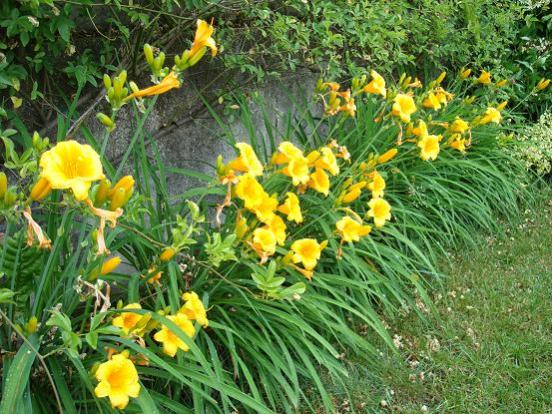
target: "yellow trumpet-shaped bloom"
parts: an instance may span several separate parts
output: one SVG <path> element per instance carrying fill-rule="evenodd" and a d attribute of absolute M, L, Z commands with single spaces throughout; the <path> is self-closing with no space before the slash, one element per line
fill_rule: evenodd
<path fill-rule="evenodd" d="M 203 303 L 199 297 L 196 292 L 187 292 L 182 295 L 182 300 L 185 301 L 184 305 L 180 308 L 179 313 L 182 313 L 187 316 L 191 320 L 195 320 L 204 327 L 206 327 L 210 324 L 207 318 L 207 312 L 205 308 Z"/>
<path fill-rule="evenodd" d="M 386 84 L 385 80 L 379 73 L 374 70 L 372 70 L 370 74 L 372 79 L 364 88 L 364 92 L 381 95 L 385 98 L 386 96 Z"/>
<path fill-rule="evenodd" d="M 411 115 L 417 111 L 416 105 L 412 96 L 405 94 L 399 94 L 394 98 L 394 103 L 392 107 L 392 114 L 400 118 L 402 122 L 406 123 L 410 122 Z"/>
<path fill-rule="evenodd" d="M 278 152 L 273 156 L 272 162 L 278 165 L 285 164 L 289 162 L 293 159 L 300 158 L 304 158 L 303 152 L 292 143 L 288 141 L 284 141 L 279 144 L 278 148 Z"/>
<path fill-rule="evenodd" d="M 440 148 L 439 143 L 442 137 L 439 135 L 427 135 L 418 141 L 418 146 L 421 150 L 420 151 L 420 157 L 426 161 L 431 160 L 435 160 L 439 154 Z"/>
<path fill-rule="evenodd" d="M 348 242 L 358 242 L 360 238 L 370 233 L 371 229 L 371 226 L 360 223 L 349 216 L 346 216 L 336 222 L 336 226 L 337 230 L 341 237 L 343 241 Z"/>
<path fill-rule="evenodd" d="M 306 184 L 309 180 L 309 172 L 308 159 L 303 156 L 291 159 L 286 167 L 281 171 L 286 175 L 292 178 L 293 185 L 297 186 L 302 184 Z"/>
<path fill-rule="evenodd" d="M 387 201 L 382 198 L 373 198 L 367 205 L 371 208 L 367 213 L 368 216 L 373 218 L 375 226 L 379 228 L 383 227 L 387 221 L 391 219 L 391 206 Z"/>
<path fill-rule="evenodd" d="M 420 138 L 422 138 L 428 135 L 428 130 L 427 125 L 424 120 L 419 120 L 418 125 L 417 127 L 411 129 L 412 134 Z"/>
<path fill-rule="evenodd" d="M 42 154 L 40 161 L 41 173 L 41 177 L 46 179 L 49 183 L 52 189 L 71 189 L 76 199 L 80 201 L 85 200 L 88 196 L 88 192 L 91 186 L 92 182 L 102 179 L 104 176 L 99 154 L 90 146 L 81 144 L 73 140 L 59 142 L 56 146 Z"/>
<path fill-rule="evenodd" d="M 253 232 L 253 240 L 252 247 L 262 256 L 269 256 L 274 254 L 276 250 L 277 241 L 276 236 L 271 229 L 264 227 L 258 228 Z"/>
<path fill-rule="evenodd" d="M 259 221 L 266 223 L 272 219 L 276 210 L 278 206 L 278 201 L 275 195 L 271 196 L 265 193 L 265 195 L 260 199 L 258 204 L 257 204 L 251 209 L 255 214 Z"/>
<path fill-rule="evenodd" d="M 326 196 L 329 194 L 330 184 L 329 178 L 327 174 L 324 170 L 320 168 L 316 168 L 314 173 L 310 174 L 310 179 L 307 184 L 309 187 L 314 189 L 314 190 L 323 194 Z"/>
<path fill-rule="evenodd" d="M 386 183 L 382 176 L 376 171 L 374 171 L 372 175 L 372 179 L 367 186 L 369 190 L 371 190 L 373 198 L 382 197 L 384 193 L 384 191 L 386 187 Z"/>
<path fill-rule="evenodd" d="M 477 82 L 484 85 L 487 85 L 491 83 L 491 73 L 487 71 L 483 70 L 482 70 L 480 75 L 478 79 L 477 77 Z"/>
<path fill-rule="evenodd" d="M 292 259 L 294 263 L 302 263 L 306 270 L 311 270 L 315 268 L 321 256 L 321 253 L 324 248 L 326 243 L 319 244 L 316 239 L 309 238 L 305 238 L 297 240 L 291 245 L 291 249 L 293 253 Z"/>
<path fill-rule="evenodd" d="M 466 149 L 466 140 L 465 138 L 461 138 L 461 136 L 456 136 L 450 141 L 449 145 L 450 147 L 455 149 L 463 153 L 465 153 Z M 459 134 L 454 134 L 457 135 Z"/>
<path fill-rule="evenodd" d="M 485 112 L 480 121 L 480 124 L 483 125 L 490 123 L 494 123 L 499 124 L 502 119 L 502 116 L 499 110 L 493 107 L 488 107 Z"/>
<path fill-rule="evenodd" d="M 172 71 L 164 78 L 157 84 L 144 89 L 139 90 L 134 92 L 127 97 L 126 100 L 129 100 L 133 98 L 140 98 L 150 96 L 159 95 L 168 92 L 168 91 L 176 88 L 180 88 L 181 83 L 174 71 Z"/>
<path fill-rule="evenodd" d="M 338 174 L 340 170 L 337 163 L 337 159 L 331 148 L 326 147 L 320 149 L 321 157 L 317 158 L 314 164 L 315 167 L 321 168 L 327 171 L 334 176 Z"/>
<path fill-rule="evenodd" d="M 139 377 L 134 363 L 129 359 L 125 353 L 114 355 L 110 360 L 99 365 L 95 375 L 96 378 L 99 382 L 94 391 L 96 396 L 100 398 L 108 396 L 113 408 L 123 409 L 128 405 L 129 397 L 137 398 L 140 391 Z"/>
<path fill-rule="evenodd" d="M 162 325 L 162 329 L 154 334 L 154 340 L 163 344 L 163 349 L 164 353 L 172 357 L 176 355 L 178 348 L 186 352 L 189 350 L 189 346 L 173 332 L 170 328 L 165 325 Z M 175 315 L 170 315 L 166 317 L 185 333 L 184 334 L 191 338 L 194 336 L 195 332 L 194 326 L 190 319 L 183 313 L 178 313 Z"/>
<path fill-rule="evenodd" d="M 197 27 L 192 47 L 190 50 L 190 60 L 193 60 L 194 56 L 202 52 L 203 48 L 207 47 L 211 49 L 211 53 L 213 57 L 216 56 L 218 50 L 215 41 L 212 37 L 214 31 L 214 27 L 210 24 L 203 20 L 199 19 L 197 21 Z"/>
<path fill-rule="evenodd" d="M 112 324 L 117 327 L 121 328 L 125 335 L 128 335 L 135 327 L 142 317 L 142 315 L 137 313 L 127 312 L 123 312 L 118 316 L 113 319 Z M 133 309 L 142 309 L 140 303 L 132 303 L 127 305 L 123 308 L 124 310 Z"/>
<path fill-rule="evenodd" d="M 430 92 L 427 97 L 423 100 L 422 105 L 425 107 L 430 109 L 437 110 L 441 108 L 441 103 L 438 97 L 432 92 Z"/>
<path fill-rule="evenodd" d="M 263 166 L 259 160 L 253 149 L 249 144 L 241 142 L 236 144 L 236 148 L 240 151 L 240 155 L 234 160 L 230 162 L 229 167 L 235 170 L 248 173 L 252 176 L 259 176 L 263 174 Z"/>
<path fill-rule="evenodd" d="M 455 133 L 464 134 L 470 128 L 469 123 L 458 117 L 451 123 L 451 124 L 448 129 L 451 133 Z"/>
<path fill-rule="evenodd" d="M 298 199 L 297 195 L 291 192 L 286 192 L 286 199 L 283 204 L 278 207 L 279 212 L 286 215 L 289 221 L 294 221 L 297 223 L 303 223 L 303 218 L 300 206 L 299 197 Z"/>
<path fill-rule="evenodd" d="M 284 245 L 287 236 L 286 231 L 287 227 L 283 219 L 279 215 L 274 214 L 271 219 L 265 222 L 266 228 L 270 230 L 274 235 L 276 240 L 279 245 Z"/>
<path fill-rule="evenodd" d="M 269 197 L 268 196 L 261 184 L 253 176 L 246 174 L 238 177 L 238 181 L 235 187 L 235 195 L 243 201 L 244 201 L 245 208 L 251 210 L 260 204 L 261 204 L 265 197 Z"/>

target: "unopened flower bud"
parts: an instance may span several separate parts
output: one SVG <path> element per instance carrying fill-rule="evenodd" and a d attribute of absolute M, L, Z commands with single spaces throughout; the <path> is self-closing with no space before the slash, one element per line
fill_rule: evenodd
<path fill-rule="evenodd" d="M 33 187 L 30 194 L 30 199 L 34 201 L 40 201 L 45 198 L 51 193 L 52 189 L 51 185 L 47 179 L 42 177 L 38 181 Z"/>
<path fill-rule="evenodd" d="M 121 258 L 117 256 L 109 259 L 105 261 L 102 265 L 101 270 L 100 272 L 102 276 L 104 276 L 111 273 L 119 266 L 121 262 Z"/>
<path fill-rule="evenodd" d="M 152 65 L 154 60 L 153 51 L 152 47 L 148 44 L 144 44 L 144 48 L 143 48 L 146 61 L 150 66 Z"/>
<path fill-rule="evenodd" d="M 105 89 L 107 90 L 112 87 L 112 84 L 111 79 L 108 74 L 104 74 L 103 79 Z"/>
<path fill-rule="evenodd" d="M 108 198 L 110 192 L 111 186 L 111 185 L 110 181 L 106 179 L 102 179 L 98 187 L 95 198 L 95 204 L 96 206 L 100 206 L 105 203 L 105 202 Z"/>
<path fill-rule="evenodd" d="M 170 261 L 175 255 L 177 253 L 176 249 L 171 246 L 164 249 L 160 256 L 159 256 L 161 261 L 166 262 Z"/>
<path fill-rule="evenodd" d="M 126 196 L 126 192 L 124 188 L 118 188 L 111 196 L 111 201 L 109 206 L 109 210 L 114 211 L 123 206 L 125 202 Z"/>
<path fill-rule="evenodd" d="M 4 172 L 0 172 L 0 198 L 3 198 L 7 191 L 8 186 L 7 177 L 5 173 Z"/>

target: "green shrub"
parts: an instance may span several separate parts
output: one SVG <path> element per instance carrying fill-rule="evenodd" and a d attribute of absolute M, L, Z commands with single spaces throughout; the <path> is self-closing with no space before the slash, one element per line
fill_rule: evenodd
<path fill-rule="evenodd" d="M 513 139 L 506 143 L 508 151 L 525 165 L 526 170 L 533 172 L 540 176 L 545 176 L 552 173 L 552 112 L 547 112 L 542 115 L 537 123 L 529 125 L 523 128 L 517 133 Z"/>

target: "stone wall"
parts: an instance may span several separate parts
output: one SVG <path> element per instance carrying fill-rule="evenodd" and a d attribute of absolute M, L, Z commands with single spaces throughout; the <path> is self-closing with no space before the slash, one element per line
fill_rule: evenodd
<path fill-rule="evenodd" d="M 207 109 L 198 92 L 203 89 L 201 96 L 215 103 L 217 102 L 216 91 L 222 89 L 205 79 L 213 79 L 213 74 L 206 72 L 203 79 L 196 73 L 179 89 L 160 96 L 145 125 L 143 131 L 154 136 L 163 162 L 166 167 L 185 168 L 213 175 L 213 167 L 219 153 L 227 160 L 236 154 L 225 139 L 225 133 Z M 277 80 L 272 80 L 252 89 L 264 104 L 276 132 L 284 134 L 281 127 L 282 120 L 288 112 L 300 110 L 293 102 L 301 102 L 312 95 L 318 75 L 309 71 L 299 71 Z M 132 105 L 127 105 L 119 114 L 117 120 L 117 129 L 110 135 L 107 156 L 117 164 L 127 149 L 136 129 L 136 115 Z M 175 195 L 200 184 L 197 179 L 177 174 L 169 174 L 169 190 Z M 267 136 L 263 116 L 260 110 L 251 100 L 250 109 L 252 113 L 256 135 Z M 238 118 L 228 124 L 229 129 L 236 140 L 248 140 L 248 132 L 244 124 Z M 103 127 L 91 116 L 86 124 L 97 138 L 103 136 Z M 128 160 L 125 169 L 132 174 L 132 163 Z M 215 111 L 221 112 L 221 105 L 215 105 Z"/>

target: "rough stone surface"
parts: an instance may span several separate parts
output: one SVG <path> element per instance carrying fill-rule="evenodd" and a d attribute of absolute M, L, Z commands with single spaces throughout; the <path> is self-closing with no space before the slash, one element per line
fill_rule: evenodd
<path fill-rule="evenodd" d="M 186 81 L 181 88 L 160 96 L 145 125 L 139 132 L 153 135 L 162 161 L 167 168 L 184 168 L 213 175 L 216 158 L 221 153 L 226 161 L 235 156 L 235 152 L 228 143 L 223 129 L 205 108 L 197 91 L 203 91 L 204 97 L 210 93 L 210 100 L 216 102 L 216 91 L 220 89 L 209 80 L 214 74 L 204 73 L 204 80 L 196 73 L 191 80 Z M 285 76 L 280 79 L 267 82 L 256 89 L 255 93 L 264 104 L 277 138 L 281 140 L 284 133 L 282 121 L 289 112 L 302 109 L 292 102 L 302 102 L 312 94 L 318 76 L 307 70 Z M 119 114 L 117 120 L 117 129 L 110 135 L 106 155 L 117 165 L 128 148 L 136 129 L 136 115 L 132 106 L 128 105 Z M 200 180 L 179 174 L 169 174 L 169 188 L 172 194 L 177 194 L 189 188 L 201 185 Z M 256 138 L 268 139 L 263 114 L 259 107 L 251 100 L 249 104 Z M 237 120 L 227 123 L 228 129 L 236 140 L 249 140 L 250 133 L 238 115 Z M 103 127 L 91 117 L 87 125 L 96 137 L 103 137 Z M 132 163 L 129 158 L 124 169 L 132 174 Z"/>

